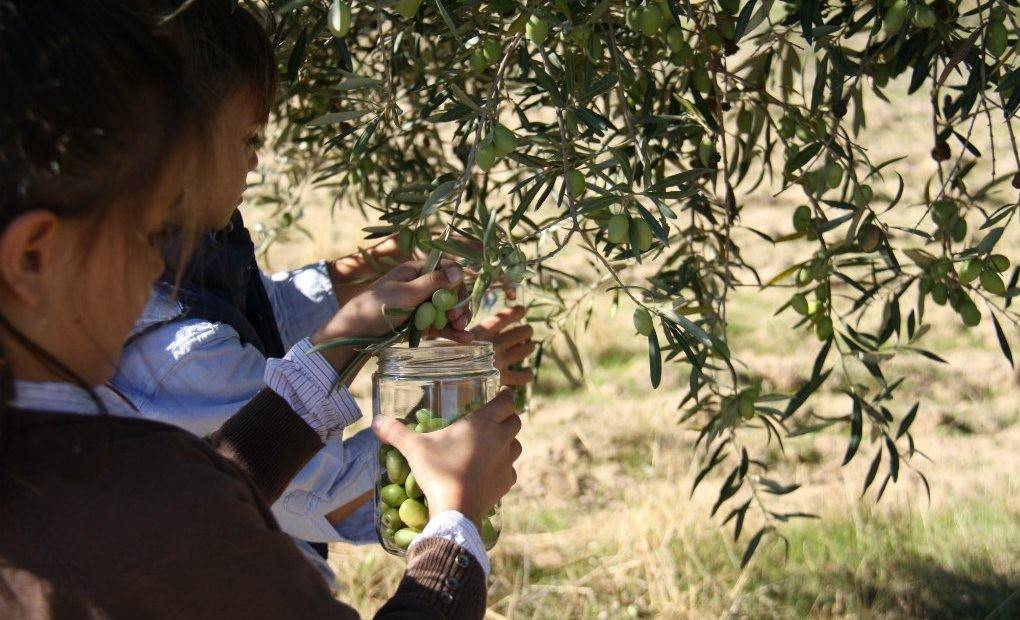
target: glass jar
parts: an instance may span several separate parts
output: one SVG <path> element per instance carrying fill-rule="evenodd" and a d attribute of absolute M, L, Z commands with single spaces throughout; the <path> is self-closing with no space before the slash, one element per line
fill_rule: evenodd
<path fill-rule="evenodd" d="M 443 428 L 478 409 L 496 395 L 499 387 L 499 372 L 493 365 L 493 352 L 491 343 L 479 342 L 466 345 L 432 341 L 415 348 L 403 346 L 380 350 L 377 371 L 373 376 L 373 414 L 396 417 L 416 432 L 430 432 Z M 381 545 L 392 555 L 403 556 L 415 535 L 423 529 L 429 518 L 427 501 L 417 484 L 407 462 L 394 447 L 382 445 L 379 454 L 381 473 L 375 485 L 375 523 Z M 498 539 L 502 524 L 499 505 L 493 507 L 483 521 L 480 534 L 487 549 L 491 549 Z"/>

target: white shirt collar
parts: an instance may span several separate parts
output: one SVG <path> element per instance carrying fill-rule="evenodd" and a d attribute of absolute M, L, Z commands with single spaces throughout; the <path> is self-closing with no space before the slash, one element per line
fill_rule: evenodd
<path fill-rule="evenodd" d="M 68 382 L 42 382 L 14 381 L 15 398 L 9 403 L 13 408 L 95 415 L 101 413 L 92 399 L 82 388 Z M 117 393 L 105 386 L 101 386 L 93 390 L 106 407 L 109 414 L 131 417 L 138 416 L 134 408 Z"/>

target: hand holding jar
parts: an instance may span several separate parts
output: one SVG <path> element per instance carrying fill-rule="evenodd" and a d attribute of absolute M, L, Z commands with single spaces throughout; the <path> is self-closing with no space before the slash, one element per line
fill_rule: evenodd
<path fill-rule="evenodd" d="M 377 528 L 384 549 L 400 556 L 432 516 L 449 509 L 459 511 L 475 524 L 487 549 L 495 545 L 501 526 L 498 502 L 517 480 L 512 464 L 521 455 L 521 445 L 516 439 L 522 423 L 514 408 L 513 391 L 505 390 L 494 398 L 500 373 L 492 365 L 492 346 L 488 342 L 465 345 L 435 343 L 417 348 L 395 347 L 381 351 L 379 369 L 374 378 L 374 430 L 383 443 L 380 453 L 382 472 L 376 486 Z"/>

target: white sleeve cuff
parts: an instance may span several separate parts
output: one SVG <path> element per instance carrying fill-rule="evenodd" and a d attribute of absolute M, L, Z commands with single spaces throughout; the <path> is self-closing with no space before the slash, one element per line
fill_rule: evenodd
<path fill-rule="evenodd" d="M 430 519 L 421 534 L 415 537 L 410 546 L 409 550 L 422 540 L 434 537 L 448 540 L 466 549 L 481 565 L 484 575 L 488 578 L 490 567 L 485 547 L 476 526 L 460 512 L 453 510 L 447 510 Z"/>
<path fill-rule="evenodd" d="M 345 386 L 336 386 L 339 375 L 320 353 L 309 353 L 312 345 L 306 337 L 296 343 L 283 359 L 268 359 L 265 371 L 265 382 L 268 387 L 285 399 L 294 411 L 325 441 L 333 437 L 341 437 L 344 428 L 361 418 L 361 411 Z"/>

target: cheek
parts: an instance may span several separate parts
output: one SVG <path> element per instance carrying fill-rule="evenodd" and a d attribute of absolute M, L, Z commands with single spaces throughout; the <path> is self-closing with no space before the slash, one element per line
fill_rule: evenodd
<path fill-rule="evenodd" d="M 113 319 L 111 323 L 118 331 L 128 328 L 135 323 L 151 294 L 153 284 L 164 268 L 161 253 L 145 240 L 132 235 L 130 239 L 107 245 L 109 251 L 102 263 L 107 266 L 101 280 L 93 288 L 102 293 L 97 303 L 105 306 L 105 313 Z"/>
<path fill-rule="evenodd" d="M 110 358 L 116 359 L 122 343 L 141 310 L 138 305 L 139 291 L 134 273 L 137 269 L 138 255 L 131 261 L 122 244 L 118 249 L 105 243 L 97 243 L 95 248 L 79 265 L 79 278 L 74 285 L 73 304 L 69 309 L 73 314 L 73 321 L 82 336 L 86 338 L 93 353 L 105 359 Z"/>

